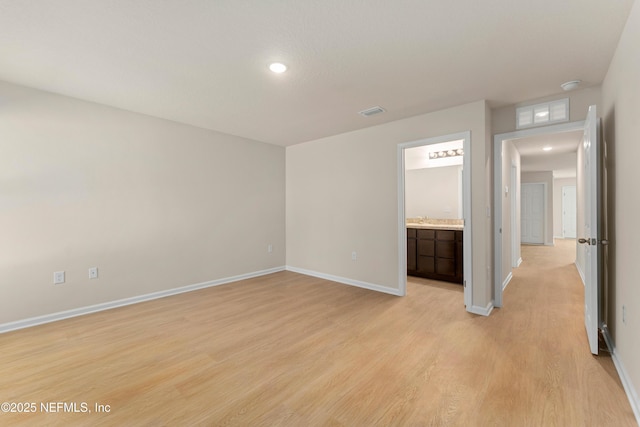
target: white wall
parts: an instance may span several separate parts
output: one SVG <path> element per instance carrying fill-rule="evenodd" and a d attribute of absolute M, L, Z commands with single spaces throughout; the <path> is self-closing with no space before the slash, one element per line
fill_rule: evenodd
<path fill-rule="evenodd" d="M 545 212 L 545 220 L 544 245 L 553 245 L 553 226 L 553 173 L 549 171 L 547 172 L 523 172 L 521 175 L 521 184 L 530 183 L 546 183 L 546 196 L 545 203 L 546 207 Z"/>
<path fill-rule="evenodd" d="M 267 269 L 285 265 L 285 193 L 285 152 L 282 148 L 6 83 L 0 83 L 0 222 L 2 233 L 0 244 L 0 324 L 139 295 Z M 66 284 L 53 286 L 53 271 L 66 270 Z M 99 267 L 99 280 L 88 280 L 88 267 Z M 275 251 L 268 255 L 266 247 L 272 243 Z"/>
<path fill-rule="evenodd" d="M 563 215 L 562 190 L 564 186 L 576 186 L 576 178 L 554 178 L 553 185 L 553 231 L 554 237 L 563 238 Z"/>
<path fill-rule="evenodd" d="M 402 143 L 471 130 L 472 215 L 473 227 L 473 306 L 486 307 L 491 301 L 492 288 L 487 279 L 487 267 L 491 265 L 491 254 L 486 254 L 487 248 L 491 248 L 490 233 L 490 219 L 486 214 L 486 207 L 490 205 L 488 160 L 491 152 L 487 138 L 487 123 L 491 115 L 483 101 L 470 104 L 288 147 L 286 151 L 287 213 L 287 264 L 293 267 L 363 282 L 394 290 L 399 288 L 399 273 L 405 269 L 398 261 L 398 181 L 397 146 Z M 351 259 L 352 250 L 358 253 L 357 262 Z"/>
<path fill-rule="evenodd" d="M 405 193 L 406 217 L 423 217 L 448 219 L 453 218 L 463 219 L 459 212 L 461 196 L 460 189 L 460 176 L 461 166 L 440 167 L 407 170 L 405 174 Z"/>
<path fill-rule="evenodd" d="M 637 186 L 640 181 L 640 169 L 637 162 L 640 157 L 640 122 L 639 117 L 640 105 L 640 2 L 636 1 L 632 8 L 629 18 L 603 84 L 603 107 L 599 112 L 603 119 L 604 139 L 607 146 L 608 159 L 607 196 L 609 239 L 609 255 L 606 267 L 609 286 L 607 297 L 608 316 L 605 320 L 612 334 L 617 354 L 628 375 L 627 379 L 635 392 L 636 416 L 640 422 L 640 401 L 637 394 L 640 390 L 640 313 L 640 263 L 638 259 L 638 243 L 640 239 L 640 228 L 637 223 L 640 216 L 640 193 Z M 622 319 L 622 305 L 627 309 L 626 324 Z"/>

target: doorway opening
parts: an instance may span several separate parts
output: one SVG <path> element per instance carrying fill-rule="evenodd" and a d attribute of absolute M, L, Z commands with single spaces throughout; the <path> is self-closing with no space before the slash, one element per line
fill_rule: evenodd
<path fill-rule="evenodd" d="M 577 236 L 577 200 L 576 185 L 562 185 L 561 196 L 561 212 L 562 210 L 561 219 L 561 228 L 562 238 L 567 239 L 575 239 Z"/>
<path fill-rule="evenodd" d="M 412 258 L 408 256 L 408 244 L 411 251 L 417 251 L 418 242 L 408 239 L 407 219 L 414 220 L 420 225 L 415 228 L 433 228 L 449 232 L 451 227 L 442 222 L 431 227 L 433 220 L 455 219 L 456 215 L 460 217 L 459 234 L 453 231 L 450 237 L 447 233 L 441 233 L 445 239 L 452 238 L 454 243 L 443 245 L 443 251 L 448 251 L 452 248 L 459 248 L 459 243 L 463 244 L 461 254 L 462 260 L 462 283 L 464 291 L 464 301 L 467 311 L 472 310 L 472 298 L 471 207 L 470 132 L 464 132 L 399 144 L 397 148 L 398 176 L 398 226 L 399 282 L 401 295 L 407 295 L 407 267 Z M 454 188 L 461 187 L 460 198 L 456 195 L 448 202 L 440 206 L 440 212 L 428 211 L 426 207 L 407 206 L 407 184 L 411 188 L 415 183 L 407 183 L 406 175 L 407 163 L 406 150 L 421 148 L 422 160 L 426 163 L 452 166 L 462 158 L 462 170 L 454 169 L 450 179 L 455 180 Z M 424 269 L 425 271 L 432 268 L 446 275 L 453 267 L 455 275 L 456 266 L 450 264 L 455 262 L 455 255 L 448 254 L 438 258 L 435 253 L 435 238 L 434 236 L 433 257 L 425 262 L 431 262 L 431 266 Z M 426 178 L 435 189 L 439 184 L 437 178 Z M 418 181 L 425 178 L 415 177 Z M 420 245 L 429 245 L 427 241 Z M 456 242 L 459 237 L 462 242 Z"/>
<path fill-rule="evenodd" d="M 548 193 L 546 183 L 542 182 L 537 182 L 533 183 L 522 183 L 520 188 L 521 196 L 521 213 L 520 217 L 521 227 L 521 244 L 536 244 L 540 245 L 545 244 L 545 233 L 548 221 L 546 213 L 547 212 L 546 201 Z"/>
<path fill-rule="evenodd" d="M 512 270 L 522 262 L 520 244 L 527 243 L 553 245 L 554 239 L 563 236 L 560 227 L 561 213 L 558 185 L 570 185 L 570 173 L 566 165 L 570 159 L 574 183 L 576 178 L 576 150 L 584 130 L 584 122 L 580 121 L 532 129 L 528 129 L 494 136 L 494 307 L 503 307 L 502 294 L 512 277 Z M 557 153 L 553 157 L 540 155 L 533 158 L 532 151 L 538 150 L 541 154 L 545 147 L 544 140 L 558 137 L 565 137 L 566 154 Z M 522 190 L 529 184 L 544 183 L 534 191 L 537 195 L 531 195 L 529 191 Z M 530 204 L 537 196 L 538 200 L 537 205 L 543 207 L 534 212 L 524 212 L 525 208 L 535 210 Z M 521 160 L 532 154 L 532 159 L 526 166 Z M 533 221 L 529 216 L 533 213 Z"/>

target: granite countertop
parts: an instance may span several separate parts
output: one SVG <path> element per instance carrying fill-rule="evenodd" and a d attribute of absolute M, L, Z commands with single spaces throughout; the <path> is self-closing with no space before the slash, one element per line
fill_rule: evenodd
<path fill-rule="evenodd" d="M 412 218 L 408 218 L 406 222 L 406 228 L 425 229 L 431 229 L 454 230 L 463 230 L 464 228 L 463 221 L 456 219 L 432 219 Z"/>

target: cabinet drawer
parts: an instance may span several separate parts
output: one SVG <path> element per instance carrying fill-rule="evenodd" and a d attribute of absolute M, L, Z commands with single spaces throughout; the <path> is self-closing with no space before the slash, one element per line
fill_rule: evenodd
<path fill-rule="evenodd" d="M 443 258 L 454 259 L 456 254 L 456 243 L 453 241 L 442 241 L 438 240 L 436 243 L 436 257 Z"/>
<path fill-rule="evenodd" d="M 451 230 L 437 230 L 436 235 L 437 240 L 450 241 L 454 241 L 455 239 L 455 231 Z"/>
<path fill-rule="evenodd" d="M 417 254 L 420 256 L 431 256 L 431 257 L 435 255 L 435 241 L 433 240 L 418 240 L 417 249 Z"/>
<path fill-rule="evenodd" d="M 407 231 L 407 238 L 417 238 L 417 229 L 408 228 Z"/>
<path fill-rule="evenodd" d="M 419 229 L 417 230 L 418 234 L 418 238 L 421 239 L 435 239 L 435 235 L 436 231 L 435 230 L 427 229 Z"/>

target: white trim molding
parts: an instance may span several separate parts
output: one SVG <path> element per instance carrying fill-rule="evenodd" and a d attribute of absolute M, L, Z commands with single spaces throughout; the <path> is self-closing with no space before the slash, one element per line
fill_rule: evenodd
<path fill-rule="evenodd" d="M 522 263 L 523 261 L 521 257 L 520 257 L 517 262 L 516 265 L 516 267 L 519 267 Z"/>
<path fill-rule="evenodd" d="M 501 231 L 504 226 L 502 216 L 502 196 L 503 182 L 507 178 L 502 176 L 502 141 L 518 139 L 526 137 L 579 130 L 584 129 L 584 121 L 576 121 L 532 128 L 522 129 L 507 133 L 497 134 L 493 136 L 493 168 L 494 186 L 493 190 L 494 198 L 494 208 L 493 213 L 494 235 L 493 239 L 494 245 L 494 299 L 496 307 L 502 307 L 502 291 L 501 287 L 503 282 L 502 275 L 502 251 L 503 253 Z M 507 222 L 507 217 L 503 219 Z"/>
<path fill-rule="evenodd" d="M 286 266 L 286 270 L 293 272 L 323 279 L 343 284 L 357 287 L 379 292 L 399 296 L 404 296 L 401 290 L 387 287 L 366 282 L 333 275 L 290 266 Z"/>
<path fill-rule="evenodd" d="M 472 306 L 468 310 L 468 312 L 479 315 L 485 316 L 489 316 L 493 309 L 494 308 L 493 301 L 488 303 L 486 307 L 474 306 L 476 305 Z"/>
<path fill-rule="evenodd" d="M 602 330 L 604 339 L 610 351 L 614 365 L 617 371 L 637 422 L 640 426 L 640 399 L 622 362 L 615 347 L 612 339 L 606 325 L 603 325 Z"/>
<path fill-rule="evenodd" d="M 285 270 L 284 266 L 273 268 L 229 277 L 161 291 L 84 307 L 77 308 L 65 311 L 50 314 L 2 324 L 0 324 L 0 333 L 7 332 L 65 319 L 84 315 L 129 305 L 202 289 L 271 274 Z"/>
<path fill-rule="evenodd" d="M 512 279 L 513 278 L 513 274 L 514 273 L 510 272 L 509 273 L 505 279 L 502 285 L 502 290 L 504 291 Z"/>
<path fill-rule="evenodd" d="M 471 194 L 471 131 L 465 131 L 458 133 L 427 138 L 414 141 L 397 144 L 397 161 L 398 215 L 397 219 L 398 247 L 398 261 L 399 265 L 398 272 L 399 294 L 402 296 L 406 295 L 407 281 L 406 271 L 407 263 L 406 217 L 405 210 L 405 169 L 404 150 L 410 148 L 452 141 L 463 140 L 463 195 L 462 199 L 464 227 L 463 240 L 463 276 L 466 283 L 464 290 L 464 303 L 467 308 L 472 307 L 473 293 L 473 262 L 472 241 L 473 231 L 472 227 Z"/>

